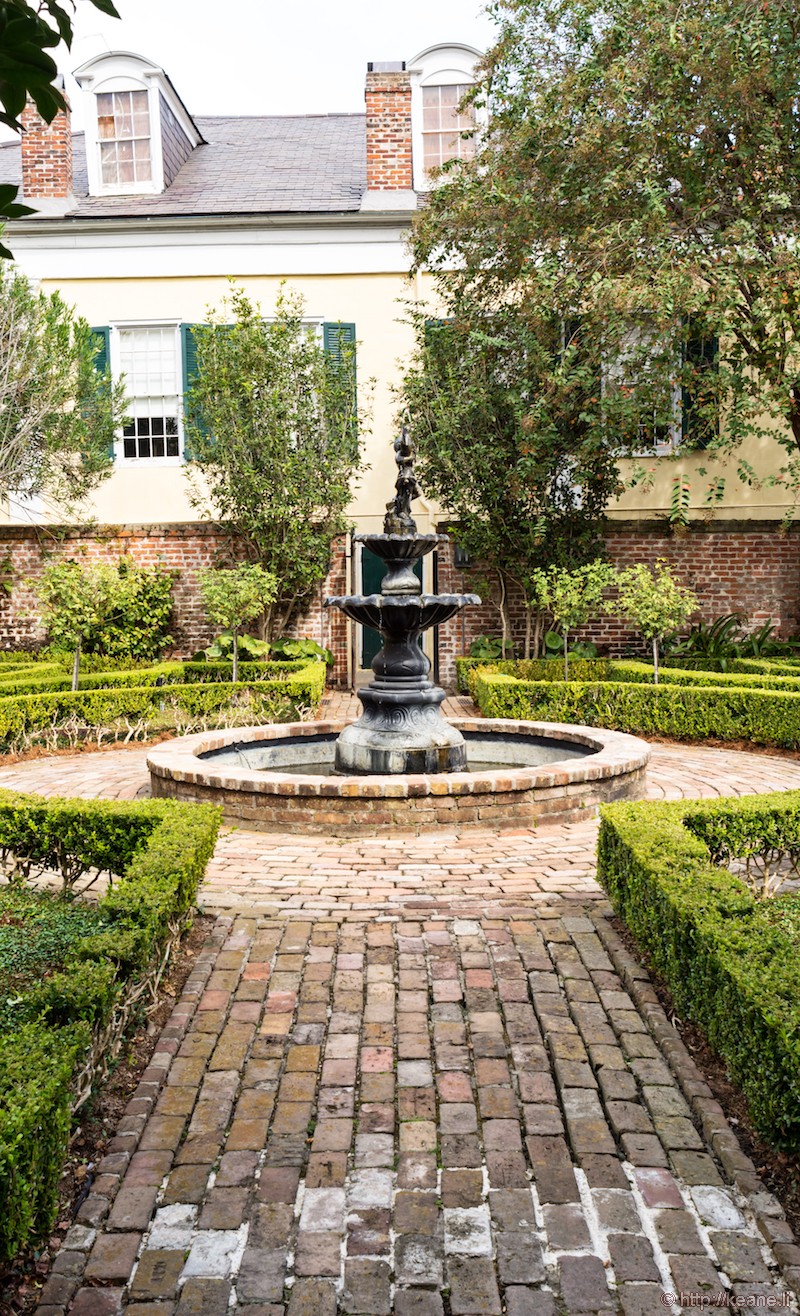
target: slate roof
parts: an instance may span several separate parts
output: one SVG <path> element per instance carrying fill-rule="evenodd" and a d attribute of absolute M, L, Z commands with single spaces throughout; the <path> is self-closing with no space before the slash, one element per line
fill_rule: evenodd
<path fill-rule="evenodd" d="M 360 113 L 301 116 L 241 117 L 194 117 L 205 143 L 196 147 L 168 189 L 160 195 L 88 197 L 84 134 L 73 134 L 74 191 L 78 203 L 67 215 L 76 218 L 288 213 L 333 213 L 358 211 L 366 183 L 365 117 Z M 21 182 L 19 143 L 0 144 L 0 183 Z"/>

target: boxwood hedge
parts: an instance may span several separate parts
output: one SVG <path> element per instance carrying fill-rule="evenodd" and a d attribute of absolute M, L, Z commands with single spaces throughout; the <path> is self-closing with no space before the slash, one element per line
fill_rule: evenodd
<path fill-rule="evenodd" d="M 616 910 L 670 988 L 678 1013 L 698 1023 L 746 1096 L 755 1126 L 775 1144 L 797 1151 L 800 1147 L 800 898 L 794 895 L 758 901 L 734 874 L 712 863 L 712 853 L 725 860 L 745 854 L 760 840 L 765 849 L 797 849 L 800 844 L 800 791 L 716 801 L 603 805 L 598 850 L 598 876 Z"/>
<path fill-rule="evenodd" d="M 792 748 L 800 747 L 800 684 L 786 678 L 772 678 L 768 689 L 765 680 L 751 686 L 751 676 L 665 671 L 658 687 L 646 678 L 649 670 L 645 664 L 608 664 L 606 680 L 525 680 L 487 665 L 469 672 L 470 689 L 482 713 L 490 717 L 575 722 L 644 735 L 689 740 L 705 739 L 744 740 L 769 747 Z"/>
<path fill-rule="evenodd" d="M 216 807 L 154 800 L 133 803 L 47 799 L 2 791 L 0 795 L 0 847 L 21 859 L 70 872 L 91 868 L 105 869 L 114 879 L 99 905 L 109 919 L 103 930 L 76 943 L 70 961 L 18 1000 L 0 1044 L 0 1261 L 10 1260 L 21 1246 L 42 1237 L 51 1228 L 57 1205 L 57 1186 L 67 1147 L 76 1066 L 85 1056 L 93 1031 L 106 1025 L 120 992 L 161 955 L 170 935 L 191 910 L 215 842 L 220 812 Z"/>

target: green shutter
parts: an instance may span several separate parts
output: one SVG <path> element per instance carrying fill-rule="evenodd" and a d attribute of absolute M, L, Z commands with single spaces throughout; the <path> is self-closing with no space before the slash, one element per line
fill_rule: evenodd
<path fill-rule="evenodd" d="M 98 374 L 105 375 L 110 369 L 110 330 L 108 326 L 92 326 L 90 331 L 94 348 L 94 364 Z M 115 455 L 114 442 L 109 444 L 109 458 L 114 461 Z"/>
<path fill-rule="evenodd" d="M 323 345 L 326 356 L 338 367 L 343 366 L 345 351 L 351 349 L 352 371 L 352 431 L 355 439 L 357 432 L 357 383 L 355 351 L 356 347 L 356 327 L 354 323 L 340 322 L 324 322 L 323 327 Z"/>
<path fill-rule="evenodd" d="M 184 410 L 184 423 L 188 415 L 188 397 L 191 386 L 198 374 L 197 352 L 194 331 L 194 325 L 183 323 L 181 327 L 182 373 L 183 402 Z M 191 455 L 188 439 L 184 431 L 183 455 L 185 461 L 191 461 Z M 192 421 L 196 424 L 197 418 L 196 414 L 191 417 Z"/>
<path fill-rule="evenodd" d="M 688 329 L 683 346 L 683 368 L 691 367 L 692 379 L 685 381 L 682 390 L 681 422 L 682 439 L 690 441 L 694 449 L 705 449 L 717 437 L 719 430 L 719 418 L 696 414 L 696 402 L 702 395 L 704 375 L 716 374 L 719 369 L 719 339 L 716 335 L 704 333 L 689 319 Z"/>

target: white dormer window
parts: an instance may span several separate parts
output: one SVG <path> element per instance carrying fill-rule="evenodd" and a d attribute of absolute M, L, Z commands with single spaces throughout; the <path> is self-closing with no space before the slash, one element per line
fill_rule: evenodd
<path fill-rule="evenodd" d="M 117 186 L 152 181 L 152 169 L 150 133 L 149 93 L 145 90 L 128 90 L 102 93 L 97 94 L 97 116 L 101 181 L 104 185 Z"/>
<path fill-rule="evenodd" d="M 463 99 L 474 83 L 475 67 L 480 57 L 480 51 L 465 45 L 448 44 L 427 48 L 407 65 L 411 80 L 412 100 L 412 137 L 414 188 L 417 192 L 429 191 L 432 185 L 431 174 L 451 159 L 469 159 L 476 153 L 475 137 L 464 136 L 482 125 L 472 106 L 460 109 Z"/>
<path fill-rule="evenodd" d="M 475 142 L 473 137 L 463 137 L 463 133 L 471 131 L 475 126 L 474 115 L 470 107 L 465 111 L 459 109 L 461 102 L 468 91 L 470 84 L 451 84 L 426 86 L 422 87 L 422 122 L 423 164 L 426 174 L 454 158 L 471 158 L 475 152 Z"/>
<path fill-rule="evenodd" d="M 204 141 L 197 127 L 164 71 L 141 56 L 128 52 L 103 52 L 75 71 L 76 80 L 86 96 L 86 155 L 90 195 L 158 194 L 168 188 L 195 148 Z"/>

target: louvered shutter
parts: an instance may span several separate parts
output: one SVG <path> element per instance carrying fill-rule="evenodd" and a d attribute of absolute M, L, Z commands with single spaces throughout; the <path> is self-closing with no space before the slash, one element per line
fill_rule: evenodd
<path fill-rule="evenodd" d="M 342 366 L 346 352 L 352 361 L 352 388 L 351 421 L 353 438 L 357 437 L 357 382 L 355 357 L 356 335 L 356 327 L 354 323 L 340 322 L 324 322 L 323 327 L 323 345 L 325 353 L 336 366 Z"/>
<path fill-rule="evenodd" d="M 110 331 L 108 326 L 94 327 L 90 329 L 94 351 L 94 365 L 98 375 L 104 375 L 110 368 Z M 111 461 L 115 459 L 115 449 L 113 441 L 109 445 L 108 454 Z"/>

